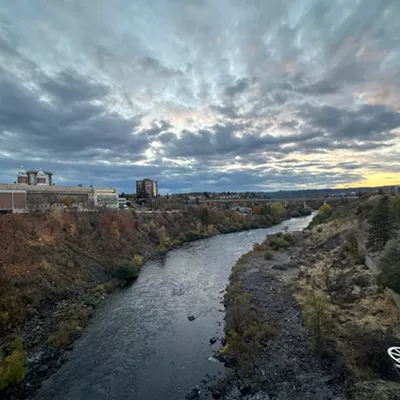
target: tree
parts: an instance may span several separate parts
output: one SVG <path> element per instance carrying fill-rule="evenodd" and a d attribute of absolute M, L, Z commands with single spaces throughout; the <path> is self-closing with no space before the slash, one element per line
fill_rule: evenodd
<path fill-rule="evenodd" d="M 324 214 L 328 217 L 331 216 L 332 212 L 332 208 L 331 207 L 328 203 L 324 203 L 319 209 L 319 213 Z"/>
<path fill-rule="evenodd" d="M 393 220 L 394 228 L 398 230 L 400 230 L 400 195 L 396 195 L 393 199 L 392 197 L 391 208 L 391 212 Z"/>
<path fill-rule="evenodd" d="M 47 217 L 48 224 L 50 231 L 50 235 L 52 236 L 55 230 L 56 230 L 62 227 L 63 223 L 63 221 L 62 212 L 58 210 L 52 210 Z"/>
<path fill-rule="evenodd" d="M 62 204 L 68 208 L 68 209 L 71 208 L 74 202 L 74 199 L 72 197 L 68 196 L 62 199 Z"/>
<path fill-rule="evenodd" d="M 273 203 L 271 206 L 271 210 L 273 216 L 280 217 L 284 215 L 286 211 L 284 206 L 280 203 Z"/>
<path fill-rule="evenodd" d="M 400 238 L 390 240 L 386 245 L 382 257 L 380 258 L 379 265 L 381 272 L 378 278 L 378 282 L 382 287 L 386 286 L 398 293 L 400 293 Z"/>
<path fill-rule="evenodd" d="M 385 195 L 379 201 L 372 211 L 369 221 L 368 238 L 367 247 L 375 251 L 381 251 L 384 247 L 387 242 L 393 237 L 394 233 L 393 219 L 391 214 L 390 205 L 390 200 L 389 196 Z"/>
<path fill-rule="evenodd" d="M 199 216 L 200 222 L 201 220 L 202 225 L 207 226 L 210 222 L 209 210 L 206 208 L 202 208 L 200 211 Z"/>

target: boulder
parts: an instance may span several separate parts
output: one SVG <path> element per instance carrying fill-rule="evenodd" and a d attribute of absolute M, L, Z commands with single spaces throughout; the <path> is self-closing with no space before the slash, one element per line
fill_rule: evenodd
<path fill-rule="evenodd" d="M 193 389 L 184 397 L 188 400 L 198 400 L 200 397 L 200 392 L 198 388 L 195 388 Z"/>
<path fill-rule="evenodd" d="M 284 265 L 278 264 L 276 264 L 272 266 L 272 269 L 282 271 L 286 271 L 288 268 Z"/>

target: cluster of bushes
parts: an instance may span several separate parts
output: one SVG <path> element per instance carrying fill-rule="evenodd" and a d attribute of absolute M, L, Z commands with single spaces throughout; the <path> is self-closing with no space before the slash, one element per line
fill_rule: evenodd
<path fill-rule="evenodd" d="M 322 223 L 327 221 L 332 215 L 332 209 L 331 207 L 327 202 L 320 207 L 317 215 L 313 217 L 312 222 L 311 220 L 310 226 L 314 226 Z"/>
<path fill-rule="evenodd" d="M 132 281 L 138 277 L 140 270 L 140 264 L 138 265 L 131 261 L 127 260 L 123 260 L 123 261 L 119 263 L 117 267 L 115 268 L 113 273 L 113 277 L 125 283 L 128 283 Z"/>
<path fill-rule="evenodd" d="M 269 240 L 269 247 L 274 250 L 286 249 L 293 243 L 294 239 L 292 235 L 293 234 L 279 232 L 273 237 Z"/>
<path fill-rule="evenodd" d="M 260 312 L 254 307 L 251 295 L 244 292 L 240 284 L 234 278 L 233 280 L 231 276 L 231 283 L 228 287 L 224 299 L 227 310 L 225 331 L 226 333 L 227 343 L 220 353 L 229 355 L 235 358 L 237 372 L 242 379 L 250 378 L 254 371 L 255 366 L 254 361 L 257 353 L 260 349 L 268 340 L 272 334 L 272 330 L 265 322 Z"/>
<path fill-rule="evenodd" d="M 16 384 L 22 381 L 25 375 L 28 371 L 26 364 L 25 355 L 23 347 L 20 339 L 16 337 L 11 343 L 8 349 L 4 353 L 0 347 L 0 390 L 12 384 Z"/>
<path fill-rule="evenodd" d="M 312 209 L 306 206 L 305 208 L 303 205 L 291 211 L 290 214 L 291 217 L 296 218 L 311 215 L 312 211 Z"/>
<path fill-rule="evenodd" d="M 271 237 L 267 238 L 261 243 L 253 243 L 253 250 L 258 251 L 264 251 L 270 249 L 275 250 L 286 249 L 294 242 L 294 238 L 292 234 L 288 233 L 278 232 L 277 234 Z M 268 258 L 267 254 L 265 257 L 267 259 L 271 259 L 273 258 Z M 268 254 L 272 254 L 270 251 Z"/>

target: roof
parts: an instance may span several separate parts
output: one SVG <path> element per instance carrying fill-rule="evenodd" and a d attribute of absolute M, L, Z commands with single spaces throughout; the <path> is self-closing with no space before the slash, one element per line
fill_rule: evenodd
<path fill-rule="evenodd" d="M 26 173 L 36 173 L 40 172 L 40 170 L 26 170 Z M 45 174 L 52 175 L 53 175 L 53 173 L 48 171 L 41 171 L 44 172 Z"/>

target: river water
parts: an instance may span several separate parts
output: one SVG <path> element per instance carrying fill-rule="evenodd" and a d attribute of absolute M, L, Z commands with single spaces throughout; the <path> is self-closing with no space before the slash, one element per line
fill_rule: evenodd
<path fill-rule="evenodd" d="M 212 337 L 223 338 L 224 309 L 222 302 L 223 291 L 226 287 L 232 266 L 239 257 L 250 250 L 254 242 L 261 242 L 265 236 L 282 230 L 287 226 L 289 231 L 300 230 L 307 226 L 312 216 L 288 220 L 270 228 L 223 235 L 194 242 L 167 254 L 164 259 L 146 262 L 138 279 L 131 287 L 111 297 L 99 308 L 88 329 L 76 343 L 68 361 L 60 370 L 44 383 L 36 398 L 42 400 L 98 400 L 107 399 L 126 400 L 130 399 L 145 400 L 184 399 L 186 393 L 199 384 L 206 374 L 217 376 L 224 371 L 222 364 L 208 360 L 220 346 L 219 340 L 213 347 L 208 340 Z M 187 319 L 192 315 L 197 318 L 192 322 Z"/>

